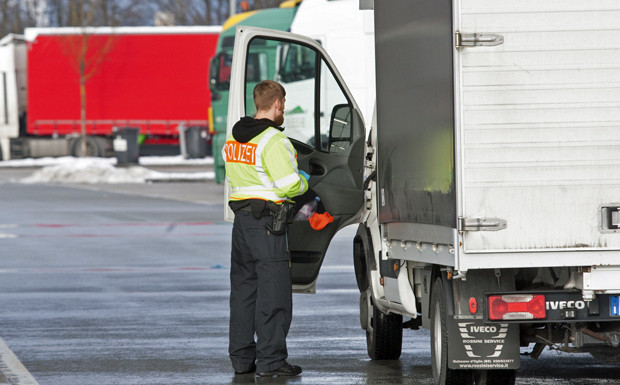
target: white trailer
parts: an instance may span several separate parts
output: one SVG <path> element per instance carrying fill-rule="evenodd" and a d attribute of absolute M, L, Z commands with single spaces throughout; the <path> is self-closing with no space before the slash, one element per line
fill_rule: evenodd
<path fill-rule="evenodd" d="M 290 28 L 291 32 L 312 38 L 326 50 L 343 76 L 356 100 L 362 109 L 362 113 L 368 123 L 366 126 L 369 133 L 371 117 L 374 111 L 375 93 L 374 21 L 372 11 L 359 9 L 357 0 L 304 0 L 299 6 Z M 291 97 L 287 98 L 287 107 L 285 115 L 288 136 L 297 140 L 312 144 L 315 140 L 314 125 L 315 101 L 311 91 L 314 86 L 315 77 L 311 76 L 314 70 L 316 57 L 310 50 L 298 49 L 294 46 L 282 45 L 277 51 L 275 80 L 284 85 Z M 330 104 L 329 98 L 324 98 L 320 102 Z M 324 144 L 325 132 L 322 132 Z"/>
<path fill-rule="evenodd" d="M 294 19 L 291 25 L 290 32 L 310 37 L 320 43 L 335 63 L 361 109 L 368 129 L 374 112 L 375 92 L 374 22 L 372 10 L 359 9 L 359 0 L 305 0 L 300 3 Z"/>
<path fill-rule="evenodd" d="M 26 43 L 23 35 L 9 34 L 0 40 L 0 135 L 0 160 L 3 160 L 2 154 L 9 154 L 9 138 L 19 136 L 20 129 L 25 131 L 26 95 L 27 68 L 26 65 Z"/>
<path fill-rule="evenodd" d="M 311 144 L 294 141 L 301 169 L 311 172 L 310 184 L 336 221 L 319 233 L 305 223 L 292 222 L 289 237 L 295 287 L 313 292 L 324 254 L 335 231 L 349 223 L 361 222 L 354 242 L 354 261 L 360 294 L 360 322 L 367 335 L 368 353 L 372 359 L 395 359 L 400 356 L 403 328 L 428 328 L 431 332 L 431 361 L 435 384 L 512 384 L 519 366 L 521 349 L 536 359 L 546 347 L 567 352 L 587 352 L 606 361 L 620 361 L 620 179 L 616 176 L 620 163 L 620 3 L 609 0 L 500 2 L 489 0 L 456 0 L 440 2 L 395 0 L 374 2 L 377 110 L 370 136 L 365 142 L 363 116 L 344 80 L 323 48 L 313 40 L 302 36 L 240 26 L 237 31 L 228 122 L 234 122 L 244 115 L 244 73 L 246 52 L 268 40 L 276 40 L 289 50 L 305 50 L 306 56 L 316 58 L 315 71 L 305 76 L 315 84 L 286 98 L 313 98 L 317 107 L 310 130 L 328 138 Z"/>

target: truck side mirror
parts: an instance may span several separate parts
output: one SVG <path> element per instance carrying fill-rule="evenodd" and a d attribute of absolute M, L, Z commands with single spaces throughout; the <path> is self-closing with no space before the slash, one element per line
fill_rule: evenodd
<path fill-rule="evenodd" d="M 330 152 L 341 152 L 346 150 L 351 144 L 352 139 L 351 135 L 352 129 L 352 110 L 350 104 L 338 104 L 333 107 L 330 120 L 330 129 L 329 134 Z"/>
<path fill-rule="evenodd" d="M 219 93 L 216 86 L 217 84 L 218 69 L 217 67 L 218 63 L 217 56 L 215 56 L 210 60 L 209 73 L 209 88 L 211 92 L 212 96 L 213 99 L 218 100 L 219 100 Z"/>
<path fill-rule="evenodd" d="M 230 61 L 231 59 L 228 54 L 224 53 L 220 53 L 212 58 L 210 65 L 210 88 L 213 93 L 217 93 L 219 91 L 227 91 L 230 86 Z"/>

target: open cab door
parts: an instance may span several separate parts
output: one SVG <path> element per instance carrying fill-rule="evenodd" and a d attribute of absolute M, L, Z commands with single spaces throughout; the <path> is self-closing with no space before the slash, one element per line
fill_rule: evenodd
<path fill-rule="evenodd" d="M 307 37 L 279 31 L 251 27 L 237 26 L 231 76 L 227 134 L 231 133 L 233 124 L 244 116 L 254 116 L 256 111 L 252 97 L 253 87 L 259 80 L 272 79 L 283 85 L 286 91 L 284 130 L 296 149 L 299 169 L 308 172 L 311 176 L 309 183 L 311 189 L 319 196 L 326 211 L 334 217 L 334 221 L 319 231 L 313 230 L 308 221 L 295 221 L 289 226 L 288 242 L 292 263 L 293 289 L 298 292 L 314 292 L 317 277 L 330 241 L 338 230 L 360 220 L 363 203 L 363 178 L 365 126 L 358 108 L 342 78 L 323 48 L 315 41 Z M 278 54 L 270 56 L 263 54 L 265 47 L 275 47 Z M 232 212 L 227 210 L 227 219 L 232 219 Z M 226 201 L 229 196 L 229 189 L 226 183 Z"/>

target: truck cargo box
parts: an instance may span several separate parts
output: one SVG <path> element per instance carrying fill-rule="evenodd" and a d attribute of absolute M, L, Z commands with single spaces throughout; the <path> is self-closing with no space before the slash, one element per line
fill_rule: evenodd
<path fill-rule="evenodd" d="M 620 163 L 620 55 L 620 3 L 609 1 L 498 2 L 489 0 L 466 0 L 459 2 L 435 2 L 422 8 L 419 1 L 382 2 L 375 5 L 377 45 L 378 186 L 380 221 L 396 230 L 402 224 L 435 229 L 462 245 L 454 263 L 460 269 L 500 266 L 578 265 L 586 253 L 602 264 L 612 264 L 616 258 L 609 252 L 619 250 L 620 179 L 616 176 Z"/>

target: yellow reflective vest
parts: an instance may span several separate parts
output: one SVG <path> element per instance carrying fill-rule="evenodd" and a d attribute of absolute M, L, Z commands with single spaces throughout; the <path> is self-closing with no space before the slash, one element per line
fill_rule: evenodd
<path fill-rule="evenodd" d="M 230 201 L 235 201 L 249 199 L 260 199 L 273 201 L 277 203 L 304 193 L 308 190 L 308 184 L 304 177 L 299 175 L 297 164 L 297 154 L 289 139 L 278 129 L 269 127 L 246 143 L 241 143 L 236 140 L 233 135 L 229 136 L 222 150 L 222 154 L 225 161 L 226 175 L 231 191 Z"/>

